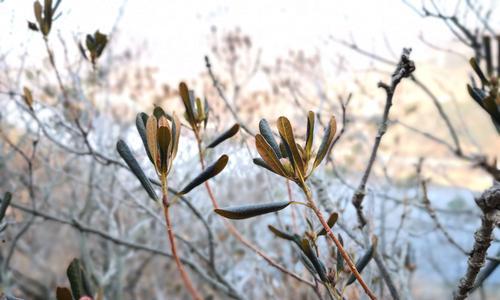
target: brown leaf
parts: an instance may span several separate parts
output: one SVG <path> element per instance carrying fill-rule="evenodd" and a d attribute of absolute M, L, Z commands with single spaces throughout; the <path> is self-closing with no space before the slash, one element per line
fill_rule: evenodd
<path fill-rule="evenodd" d="M 33 97 L 31 92 L 29 88 L 25 87 L 23 88 L 24 94 L 24 96 L 23 97 L 30 110 L 34 111 L 33 110 L 33 106 L 32 108 L 33 102 Z"/>
<path fill-rule="evenodd" d="M 146 133 L 148 148 L 154 163 L 157 170 L 159 170 L 160 166 L 160 159 L 158 151 L 157 130 L 157 120 L 155 116 L 151 115 L 148 119 L 146 125 Z"/>
<path fill-rule="evenodd" d="M 267 142 L 262 135 L 258 134 L 255 137 L 256 147 L 258 152 L 262 158 L 271 169 L 278 174 L 286 177 L 286 172 L 275 153 L 271 147 Z"/>
<path fill-rule="evenodd" d="M 278 120 L 278 130 L 282 138 L 289 148 L 293 157 L 293 161 L 295 169 L 298 170 L 298 175 L 302 178 L 305 174 L 305 170 L 303 160 L 300 154 L 293 134 L 293 130 L 289 121 L 287 118 L 282 116 Z"/>

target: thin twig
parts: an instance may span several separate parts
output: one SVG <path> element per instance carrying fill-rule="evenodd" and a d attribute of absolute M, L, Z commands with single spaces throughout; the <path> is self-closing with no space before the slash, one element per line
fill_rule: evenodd
<path fill-rule="evenodd" d="M 384 89 L 386 93 L 386 101 L 382 118 L 367 165 L 359 185 L 352 198 L 352 202 L 357 212 L 360 228 L 367 224 L 363 211 L 362 203 L 366 193 L 366 185 L 371 172 L 372 167 L 375 161 L 381 140 L 387 129 L 390 109 L 392 105 L 394 93 L 397 86 L 403 78 L 409 77 L 415 69 L 414 62 L 409 59 L 410 49 L 405 48 L 398 64 L 392 76 L 390 85 L 380 82 L 378 86 Z"/>

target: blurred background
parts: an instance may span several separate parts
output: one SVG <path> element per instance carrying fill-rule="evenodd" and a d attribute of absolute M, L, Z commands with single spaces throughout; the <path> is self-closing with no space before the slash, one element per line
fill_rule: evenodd
<path fill-rule="evenodd" d="M 403 299 L 449 299 L 467 268 L 467 258 L 482 214 L 473 200 L 498 177 L 499 135 L 490 117 L 468 94 L 466 85 L 478 80 L 468 62 L 472 56 L 483 64 L 485 39 L 492 45 L 494 62 L 500 65 L 500 14 L 497 1 L 247 1 L 161 1 L 115 0 L 61 1 L 46 43 L 40 31 L 29 30 L 28 22 L 36 22 L 32 0 L 0 0 L 0 198 L 8 190 L 14 195 L 3 222 L 8 226 L 0 234 L 1 292 L 24 299 L 55 299 L 55 287 L 68 285 L 65 269 L 75 256 L 82 260 L 95 286 L 104 293 L 105 299 L 187 299 L 173 261 L 153 250 L 168 251 L 161 208 L 150 200 L 135 177 L 122 167 L 114 145 L 119 138 L 126 140 L 148 175 L 154 175 L 134 125 L 137 112 L 151 113 L 155 106 L 183 115 L 184 110 L 177 86 L 183 80 L 210 106 L 210 118 L 202 141 L 207 143 L 236 122 L 243 126 L 237 136 L 206 152 L 207 161 L 213 161 L 224 152 L 230 156 L 229 166 L 210 184 L 222 206 L 304 198 L 299 189 L 251 162 L 257 155 L 253 138 L 263 117 L 273 125 L 280 115 L 288 116 L 300 140 L 305 136 L 307 112 L 312 110 L 318 118 L 315 147 L 319 145 L 324 126 L 332 114 L 337 118 L 338 139 L 328 160 L 312 178 L 314 192 L 326 212 L 339 211 L 340 217 L 336 233 L 342 234 L 346 248 L 357 259 L 367 247 L 368 235 L 378 235 L 381 253 Z M 199 291 L 212 299 L 235 298 L 233 291 L 247 299 L 318 299 L 314 289 L 278 271 L 228 233 L 220 217 L 214 214 L 205 189 L 200 186 L 186 197 L 201 215 L 198 219 L 184 202 L 173 207 L 173 220 L 179 239 L 180 255 L 192 263 L 186 267 Z M 303 232 L 308 213 L 296 208 L 234 224 L 242 234 L 275 260 L 301 276 L 313 280 L 293 245 L 277 238 L 267 228 L 268 223 Z M 370 226 L 360 231 L 351 198 L 366 168 L 385 105 L 386 93 L 376 84 L 389 83 L 404 48 L 409 48 L 417 70 L 397 87 L 387 127 L 368 182 L 364 207 Z M 189 129 L 184 128 L 169 185 L 179 189 L 200 171 L 196 141 Z M 108 42 L 95 67 L 82 55 L 79 45 L 85 45 L 86 35 L 98 31 L 107 35 Z M 473 294 L 470 299 L 497 299 L 500 288 L 500 274 L 497 269 Z M 374 262 L 362 274 L 382 299 L 391 299 Z M 496 229 L 488 261 L 499 263 L 500 235 Z M 344 291 L 347 299 L 365 299 L 360 285 L 351 285 Z M 216 267 L 210 270 L 203 260 L 214 247 Z M 33 103 L 27 106 L 25 87 L 32 93 Z M 125 242 L 148 246 L 142 250 Z M 210 244 L 207 232 L 213 234 L 214 245 Z M 71 121 L 76 111 L 79 122 Z M 328 261 L 328 250 L 321 255 Z"/>

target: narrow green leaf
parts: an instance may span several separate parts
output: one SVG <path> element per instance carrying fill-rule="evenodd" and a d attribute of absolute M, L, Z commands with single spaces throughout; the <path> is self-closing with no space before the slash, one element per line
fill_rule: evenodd
<path fill-rule="evenodd" d="M 260 133 L 270 146 L 273 150 L 275 154 L 278 158 L 282 157 L 281 153 L 280 148 L 274 137 L 271 129 L 267 120 L 266 119 L 262 119 L 259 123 L 259 129 Z"/>
<path fill-rule="evenodd" d="M 314 124 L 315 116 L 313 112 L 309 110 L 308 115 L 307 124 L 306 139 L 306 143 L 304 149 L 306 158 L 309 158 L 311 154 L 313 142 L 314 134 Z"/>
<path fill-rule="evenodd" d="M 145 113 L 142 112 L 136 115 L 136 127 L 139 134 L 143 143 L 146 153 L 151 162 L 154 164 L 154 162 L 148 147 L 147 140 L 146 125 L 148 117 L 149 116 Z"/>
<path fill-rule="evenodd" d="M 117 143 L 116 147 L 118 152 L 123 159 L 140 182 L 141 184 L 148 194 L 150 198 L 156 201 L 158 200 L 156 193 L 153 188 L 151 183 L 148 178 L 144 173 L 142 169 L 137 161 L 131 152 L 130 148 L 128 146 L 124 141 L 120 139 Z"/>
<path fill-rule="evenodd" d="M 90 289 L 90 285 L 86 277 L 86 274 L 79 260 L 74 258 L 68 267 L 66 273 L 71 286 L 71 290 L 73 295 L 75 299 L 79 299 L 84 296 L 94 296 Z"/>
<path fill-rule="evenodd" d="M 204 111 L 202 103 L 200 98 L 199 97 L 195 99 L 196 114 L 196 118 L 199 122 L 200 121 L 204 118 Z"/>
<path fill-rule="evenodd" d="M 280 238 L 291 241 L 295 241 L 295 237 L 291 234 L 284 232 L 278 229 L 271 225 L 268 225 L 268 229 L 275 235 Z"/>
<path fill-rule="evenodd" d="M 317 271 L 316 271 L 314 266 L 310 260 L 303 252 L 299 252 L 300 258 L 300 259 L 306 268 L 315 279 L 317 279 Z"/>
<path fill-rule="evenodd" d="M 376 237 L 374 237 L 372 243 L 370 247 L 364 254 L 356 263 L 356 269 L 357 269 L 359 273 L 361 273 L 365 267 L 366 267 L 373 257 L 375 250 L 376 252 L 377 241 L 378 241 Z M 350 285 L 351 284 L 356 281 L 356 277 L 355 276 L 351 274 L 348 281 L 347 280 L 346 286 Z"/>
<path fill-rule="evenodd" d="M 189 90 L 187 86 L 183 81 L 179 85 L 179 92 L 185 107 L 188 121 L 191 125 L 195 125 L 195 118 L 193 106 L 190 98 L 190 94 Z"/>
<path fill-rule="evenodd" d="M 59 300 L 73 300 L 73 298 L 70 289 L 66 287 L 59 287 L 59 285 L 56 289 L 56 299 Z"/>
<path fill-rule="evenodd" d="M 0 211 L 0 221 L 2 221 L 5 216 L 6 211 L 11 201 L 12 195 L 10 192 L 6 192 L 4 195 L 3 199 L 1 200 Z"/>
<path fill-rule="evenodd" d="M 221 143 L 237 134 L 240 128 L 240 125 L 238 124 L 234 124 L 233 126 L 219 136 L 206 147 L 209 148 L 213 148 L 215 147 Z"/>
<path fill-rule="evenodd" d="M 493 64 L 492 57 L 491 44 L 491 40 L 490 36 L 485 35 L 484 37 L 483 35 L 483 42 L 484 56 L 486 63 L 487 70 L 487 74 L 491 77 L 493 74 Z"/>
<path fill-rule="evenodd" d="M 228 156 L 224 154 L 219 158 L 216 162 L 209 166 L 197 176 L 189 183 L 178 193 L 182 194 L 186 194 L 199 185 L 212 178 L 219 174 L 226 166 L 228 161 Z"/>
<path fill-rule="evenodd" d="M 172 139 L 171 158 L 170 164 L 172 164 L 173 159 L 175 158 L 178 150 L 178 145 L 180 136 L 181 128 L 181 123 L 175 112 L 173 113 L 172 122 Z"/>
<path fill-rule="evenodd" d="M 53 18 L 52 4 L 52 0 L 45 0 L 44 9 L 44 21 L 46 28 L 46 36 L 50 31 L 51 27 Z"/>
<path fill-rule="evenodd" d="M 317 273 L 322 281 L 327 282 L 326 269 L 323 264 L 316 255 L 312 248 L 308 239 L 304 238 L 301 242 L 301 248 L 304 253 L 309 259 L 313 265 Z"/>
<path fill-rule="evenodd" d="M 334 226 L 338 219 L 338 214 L 337 212 L 333 212 L 329 217 L 327 221 L 327 223 L 331 229 Z M 326 231 L 325 228 L 321 228 L 317 233 L 317 237 L 318 236 L 326 235 Z"/>
<path fill-rule="evenodd" d="M 209 107 L 207 99 L 205 97 L 204 102 L 204 113 L 205 117 L 204 122 L 204 128 L 206 128 L 208 122 L 209 114 Z"/>
<path fill-rule="evenodd" d="M 230 207 L 223 209 L 215 209 L 214 211 L 218 214 L 226 218 L 233 219 L 245 219 L 269 213 L 278 211 L 283 209 L 292 203 L 289 201 L 279 201 L 281 202 L 276 202 L 250 205 Z"/>
<path fill-rule="evenodd" d="M 337 273 L 339 273 L 343 271 L 344 269 L 344 259 L 340 251 L 337 248 L 337 252 L 336 267 Z M 338 239 L 340 243 L 342 246 L 344 245 L 342 236 L 339 233 L 338 238 Z"/>
<path fill-rule="evenodd" d="M 327 128 L 325 130 L 321 145 L 320 146 L 317 153 L 316 158 L 313 165 L 313 168 L 316 168 L 322 161 L 329 152 L 331 144 L 332 144 L 336 131 L 336 121 L 334 116 L 332 116 L 329 123 Z"/>

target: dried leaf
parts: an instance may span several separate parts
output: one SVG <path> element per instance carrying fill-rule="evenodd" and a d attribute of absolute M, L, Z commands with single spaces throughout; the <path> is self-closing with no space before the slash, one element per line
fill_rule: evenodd
<path fill-rule="evenodd" d="M 194 188 L 217 175 L 226 167 L 228 160 L 228 156 L 224 154 L 219 158 L 216 162 L 209 166 L 196 177 L 182 189 L 179 193 L 181 194 L 185 194 L 189 192 Z"/>
<path fill-rule="evenodd" d="M 73 300 L 73 298 L 70 289 L 66 287 L 57 287 L 56 292 L 56 299 L 59 300 Z"/>
<path fill-rule="evenodd" d="M 32 93 L 30 89 L 26 87 L 24 87 L 23 90 L 24 93 L 23 98 L 25 101 L 25 102 L 31 111 L 33 111 L 33 98 Z"/>
<path fill-rule="evenodd" d="M 215 209 L 214 212 L 226 218 L 233 219 L 245 219 L 269 213 L 278 211 L 283 209 L 293 202 L 287 201 L 280 201 L 282 202 L 277 202 L 258 204 L 230 207 L 222 209 Z"/>

